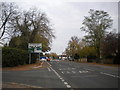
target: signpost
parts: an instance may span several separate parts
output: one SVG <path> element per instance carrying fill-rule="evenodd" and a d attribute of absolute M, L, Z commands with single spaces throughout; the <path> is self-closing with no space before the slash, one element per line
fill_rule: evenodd
<path fill-rule="evenodd" d="M 40 59 L 40 54 L 42 51 L 42 44 L 40 43 L 29 43 L 28 45 L 29 57 L 29 65 L 31 62 L 31 53 L 39 53 L 39 57 Z"/>

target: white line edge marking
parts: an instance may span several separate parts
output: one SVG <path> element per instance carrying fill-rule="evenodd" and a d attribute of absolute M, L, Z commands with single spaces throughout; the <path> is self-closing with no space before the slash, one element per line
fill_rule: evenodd
<path fill-rule="evenodd" d="M 64 79 L 62 79 L 60 75 L 51 67 L 50 67 L 53 72 L 57 75 L 62 82 L 64 82 L 64 84 L 65 84 L 67 88 L 71 88 L 71 87 L 67 82 L 66 83 Z"/>
<path fill-rule="evenodd" d="M 99 72 L 102 74 L 114 77 L 119 78 L 120 78 L 119 76 L 114 75 L 102 72 Z"/>
<path fill-rule="evenodd" d="M 53 66 L 51 64 L 47 62 L 49 65 L 49 67 Z"/>
<path fill-rule="evenodd" d="M 63 74 L 64 74 L 64 72 L 60 72 Z"/>
<path fill-rule="evenodd" d="M 66 88 L 71 88 L 71 86 L 69 85 L 65 85 L 68 87 Z"/>
<path fill-rule="evenodd" d="M 50 70 L 51 72 L 50 68 L 47 68 L 49 72 Z"/>
<path fill-rule="evenodd" d="M 66 83 L 65 81 L 64 84 L 68 85 L 67 81 Z"/>

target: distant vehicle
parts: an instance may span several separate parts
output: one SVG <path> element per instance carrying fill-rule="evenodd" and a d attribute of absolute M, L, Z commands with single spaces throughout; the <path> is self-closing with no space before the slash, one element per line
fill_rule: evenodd
<path fill-rule="evenodd" d="M 48 58 L 47 57 L 47 61 L 50 61 L 52 59 Z"/>
<path fill-rule="evenodd" d="M 47 59 L 47 58 L 43 56 L 41 57 L 40 58 L 41 61 L 46 61 Z"/>
<path fill-rule="evenodd" d="M 69 58 L 69 61 L 73 61 L 73 59 L 71 58 Z"/>

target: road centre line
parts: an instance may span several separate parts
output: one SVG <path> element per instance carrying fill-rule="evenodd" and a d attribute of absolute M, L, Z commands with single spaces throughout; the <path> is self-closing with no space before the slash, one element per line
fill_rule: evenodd
<path fill-rule="evenodd" d="M 116 78 L 120 78 L 119 76 L 114 75 L 102 72 L 99 73 L 109 76 L 111 76 Z"/>

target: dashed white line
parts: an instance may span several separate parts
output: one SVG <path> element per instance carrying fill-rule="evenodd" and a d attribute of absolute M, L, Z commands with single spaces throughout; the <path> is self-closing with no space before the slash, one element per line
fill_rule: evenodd
<path fill-rule="evenodd" d="M 74 69 L 76 68 L 71 68 Z"/>
<path fill-rule="evenodd" d="M 102 72 L 99 73 L 109 76 L 116 77 L 116 78 L 120 78 L 119 76 L 114 75 Z"/>
<path fill-rule="evenodd" d="M 72 73 L 77 73 L 74 71 L 72 71 Z"/>
<path fill-rule="evenodd" d="M 88 71 L 79 71 L 79 73 L 88 73 Z"/>
<path fill-rule="evenodd" d="M 63 74 L 64 74 L 64 72 L 60 72 Z"/>
<path fill-rule="evenodd" d="M 71 86 L 69 85 L 65 85 L 68 87 L 66 88 L 71 88 Z"/>
<path fill-rule="evenodd" d="M 82 73 L 82 71 L 79 71 L 79 73 Z"/>
<path fill-rule="evenodd" d="M 68 85 L 67 81 L 66 83 L 65 81 L 64 84 Z"/>
<path fill-rule="evenodd" d="M 60 77 L 61 81 L 63 78 Z"/>
<path fill-rule="evenodd" d="M 71 86 L 62 78 L 61 77 L 51 66 L 50 68 L 59 78 L 63 83 L 64 81 L 64 85 L 65 84 L 67 88 L 71 88 Z"/>
<path fill-rule="evenodd" d="M 87 73 L 89 71 L 83 71 L 83 73 Z"/>
<path fill-rule="evenodd" d="M 67 73 L 70 73 L 68 70 Z"/>

